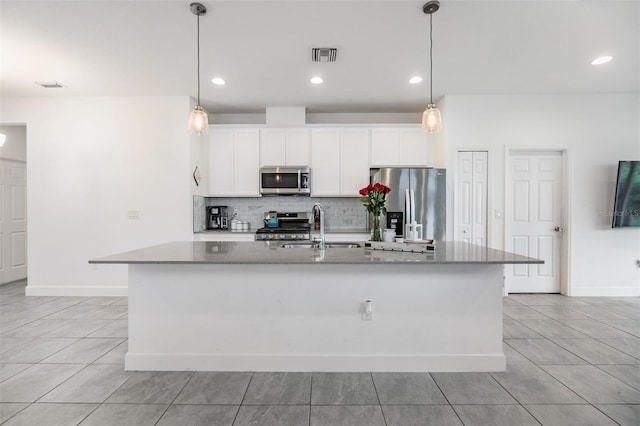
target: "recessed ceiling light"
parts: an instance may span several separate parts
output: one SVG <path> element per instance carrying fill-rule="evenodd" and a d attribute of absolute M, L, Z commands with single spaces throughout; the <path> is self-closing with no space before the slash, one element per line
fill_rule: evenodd
<path fill-rule="evenodd" d="M 422 77 L 418 76 L 414 76 L 409 79 L 409 83 L 414 84 L 416 84 L 422 82 Z"/>
<path fill-rule="evenodd" d="M 65 86 L 60 83 L 56 81 L 49 81 L 45 82 L 34 82 L 44 88 L 64 88 Z"/>
<path fill-rule="evenodd" d="M 312 77 L 310 80 L 311 83 L 316 85 L 321 84 L 323 83 L 323 79 L 320 77 L 319 77 L 315 76 L 317 77 Z"/>
<path fill-rule="evenodd" d="M 219 77 L 216 77 L 212 79 L 212 83 L 218 85 L 225 85 L 226 83 L 227 82 L 223 79 Z"/>
<path fill-rule="evenodd" d="M 592 65 L 600 65 L 608 62 L 612 60 L 614 58 L 611 56 L 603 56 L 596 58 L 593 60 L 591 62 Z"/>

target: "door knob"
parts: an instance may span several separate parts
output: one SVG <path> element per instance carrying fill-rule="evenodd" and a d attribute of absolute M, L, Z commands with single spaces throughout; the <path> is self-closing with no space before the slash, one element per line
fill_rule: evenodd
<path fill-rule="evenodd" d="M 555 232 L 562 232 L 565 230 L 562 227 L 556 226 L 554 229 Z"/>

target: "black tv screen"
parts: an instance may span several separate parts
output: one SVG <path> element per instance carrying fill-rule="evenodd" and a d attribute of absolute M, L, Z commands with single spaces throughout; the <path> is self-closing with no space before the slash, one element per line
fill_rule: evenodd
<path fill-rule="evenodd" d="M 640 227 L 640 161 L 620 161 L 618 169 L 612 227 Z"/>

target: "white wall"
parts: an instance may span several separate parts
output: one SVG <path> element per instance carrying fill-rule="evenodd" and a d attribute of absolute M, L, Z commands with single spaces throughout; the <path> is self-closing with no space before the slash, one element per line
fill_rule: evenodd
<path fill-rule="evenodd" d="M 26 162 L 26 127 L 23 125 L 0 125 L 0 134 L 6 135 L 6 142 L 0 149 L 0 158 Z"/>
<path fill-rule="evenodd" d="M 569 223 L 565 224 L 570 250 L 569 290 L 572 295 L 640 295 L 640 272 L 635 263 L 640 257 L 640 228 L 611 229 L 611 218 L 606 212 L 612 208 L 618 160 L 640 160 L 640 97 L 636 94 L 604 95 L 477 96 L 450 95 L 446 97 L 443 115 L 446 144 L 447 167 L 453 171 L 456 149 L 489 149 L 490 177 L 489 247 L 504 248 L 504 222 L 494 217 L 494 209 L 504 209 L 504 183 L 505 147 L 566 149 L 569 157 L 569 177 L 571 189 L 569 205 Z M 450 207 L 448 221 L 453 224 L 453 211 Z M 454 200 L 451 192 L 448 199 Z"/>
<path fill-rule="evenodd" d="M 29 266 L 27 295 L 97 295 L 126 294 L 127 278 L 126 265 L 89 266 L 89 259 L 174 240 L 192 240 L 190 142 L 187 127 L 190 102 L 188 97 L 146 97 L 50 98 L 4 98 L 3 102 L 3 123 L 25 123 L 27 131 L 29 236 L 28 245 Z M 127 219 L 127 210 L 140 210 L 140 220 Z"/>
<path fill-rule="evenodd" d="M 185 131 L 191 103 L 188 97 L 74 98 L 50 98 L 3 98 L 1 123 L 26 124 L 27 131 L 29 235 L 29 294 L 126 294 L 126 267 L 101 265 L 96 270 L 86 263 L 89 259 L 167 241 L 192 239 L 192 193 L 203 191 L 191 184 L 194 162 L 207 147 Z M 434 147 L 434 152 L 444 149 L 452 183 L 455 149 L 488 149 L 492 163 L 491 208 L 504 208 L 504 146 L 567 149 L 572 165 L 570 178 L 572 187 L 570 224 L 566 224 L 571 251 L 570 287 L 573 295 L 607 295 L 640 294 L 640 273 L 634 263 L 640 256 L 640 229 L 610 229 L 611 218 L 604 213 L 612 207 L 617 160 L 640 159 L 640 100 L 638 95 L 461 96 L 452 94 L 439 103 L 444 119 L 443 146 Z M 504 248 L 504 224 L 490 214 L 490 247 Z M 140 220 L 127 220 L 128 209 L 140 210 Z M 452 208 L 447 223 L 453 224 Z"/>

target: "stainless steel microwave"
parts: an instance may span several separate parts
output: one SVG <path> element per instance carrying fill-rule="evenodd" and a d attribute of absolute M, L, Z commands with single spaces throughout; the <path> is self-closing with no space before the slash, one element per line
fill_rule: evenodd
<path fill-rule="evenodd" d="M 283 167 L 264 167 L 260 169 L 260 192 L 264 195 L 310 195 L 310 168 L 307 166 L 295 167 L 297 166 L 287 166 Z"/>

